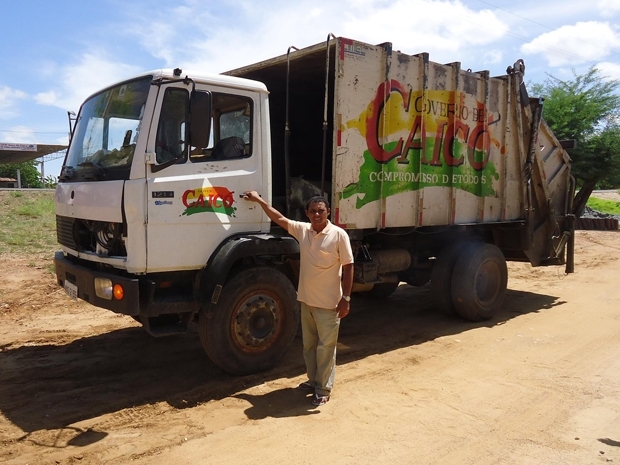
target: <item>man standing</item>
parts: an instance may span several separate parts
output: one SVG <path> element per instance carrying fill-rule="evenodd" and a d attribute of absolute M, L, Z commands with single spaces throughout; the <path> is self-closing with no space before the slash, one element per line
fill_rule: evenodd
<path fill-rule="evenodd" d="M 306 204 L 305 211 L 310 223 L 300 222 L 288 219 L 262 199 L 256 191 L 250 191 L 243 194 L 244 199 L 258 203 L 270 219 L 287 231 L 299 242 L 301 254 L 298 299 L 301 304 L 301 316 L 304 357 L 309 381 L 301 383 L 299 389 L 314 390 L 313 405 L 320 406 L 329 401 L 334 381 L 335 371 L 336 347 L 340 322 L 349 312 L 349 304 L 353 278 L 353 256 L 348 236 L 343 229 L 331 223 L 328 219 L 330 212 L 329 203 L 326 198 L 317 196 L 310 199 Z"/>

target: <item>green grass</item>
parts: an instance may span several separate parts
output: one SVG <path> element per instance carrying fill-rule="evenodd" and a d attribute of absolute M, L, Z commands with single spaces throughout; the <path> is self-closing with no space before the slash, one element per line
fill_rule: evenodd
<path fill-rule="evenodd" d="M 53 201 L 54 193 L 49 191 L 18 191 L 14 192 L 8 191 L 0 191 L 0 243 L 0 255 L 9 253 L 53 255 L 54 251 L 57 250 L 54 206 Z"/>
<path fill-rule="evenodd" d="M 587 203 L 589 207 L 597 211 L 604 213 L 616 215 L 620 215 L 620 202 L 611 200 L 607 200 L 590 197 Z"/>

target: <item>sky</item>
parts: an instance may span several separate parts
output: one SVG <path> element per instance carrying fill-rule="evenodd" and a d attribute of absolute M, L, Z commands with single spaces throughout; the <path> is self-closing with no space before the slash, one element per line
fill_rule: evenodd
<path fill-rule="evenodd" d="M 394 49 L 410 54 L 429 52 L 431 61 L 443 63 L 460 62 L 463 69 L 489 70 L 492 76 L 505 74 L 506 68 L 520 58 L 526 62 L 525 80 L 529 83 L 543 83 L 549 75 L 562 79 L 570 79 L 594 66 L 611 79 L 620 79 L 620 0 L 294 0 L 146 0 L 6 0 L 0 3 L 0 64 L 4 71 L 0 75 L 0 143 L 66 144 L 68 140 L 68 111 L 78 112 L 81 102 L 99 89 L 142 72 L 162 68 L 179 68 L 218 73 L 284 54 L 291 45 L 301 48 L 325 41 L 329 33 L 372 44 L 391 42 Z M 58 176 L 63 159 L 45 162 L 45 175 Z"/>

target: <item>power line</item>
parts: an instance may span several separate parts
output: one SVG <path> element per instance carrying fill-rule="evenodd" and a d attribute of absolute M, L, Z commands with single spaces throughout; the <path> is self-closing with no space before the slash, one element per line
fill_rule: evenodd
<path fill-rule="evenodd" d="M 58 134 L 65 135 L 68 133 L 66 132 L 43 131 L 36 131 L 18 130 L 0 129 L 1 132 L 23 133 L 40 134 Z"/>
<path fill-rule="evenodd" d="M 479 2 L 490 6 L 499 10 L 520 18 L 533 23 L 550 30 L 552 31 L 555 29 L 541 23 L 539 23 L 528 18 L 509 11 L 490 3 L 483 0 L 478 0 Z"/>

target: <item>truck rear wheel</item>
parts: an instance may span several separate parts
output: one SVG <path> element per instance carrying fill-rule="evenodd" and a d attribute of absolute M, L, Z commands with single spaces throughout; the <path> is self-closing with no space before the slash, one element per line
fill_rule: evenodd
<path fill-rule="evenodd" d="M 443 248 L 437 257 L 431 273 L 431 289 L 434 297 L 439 305 L 442 312 L 448 315 L 456 315 L 457 313 L 454 307 L 452 296 L 452 276 L 456 262 L 463 250 L 464 242 L 454 242 Z"/>
<path fill-rule="evenodd" d="M 455 311 L 464 318 L 474 321 L 479 321 L 492 318 L 503 302 L 507 285 L 507 267 L 504 255 L 495 245 L 483 243 L 469 243 L 464 249 L 456 261 L 451 280 L 452 290 L 451 294 Z"/>
<path fill-rule="evenodd" d="M 296 299 L 296 291 L 289 279 L 280 271 L 265 267 L 258 267 L 242 271 L 227 282 L 222 290 L 218 303 L 201 310 L 199 321 L 199 329 L 200 339 L 204 349 L 211 360 L 224 370 L 233 374 L 242 375 L 260 372 L 270 369 L 276 364 L 289 348 L 297 331 L 300 318 L 299 305 Z"/>

